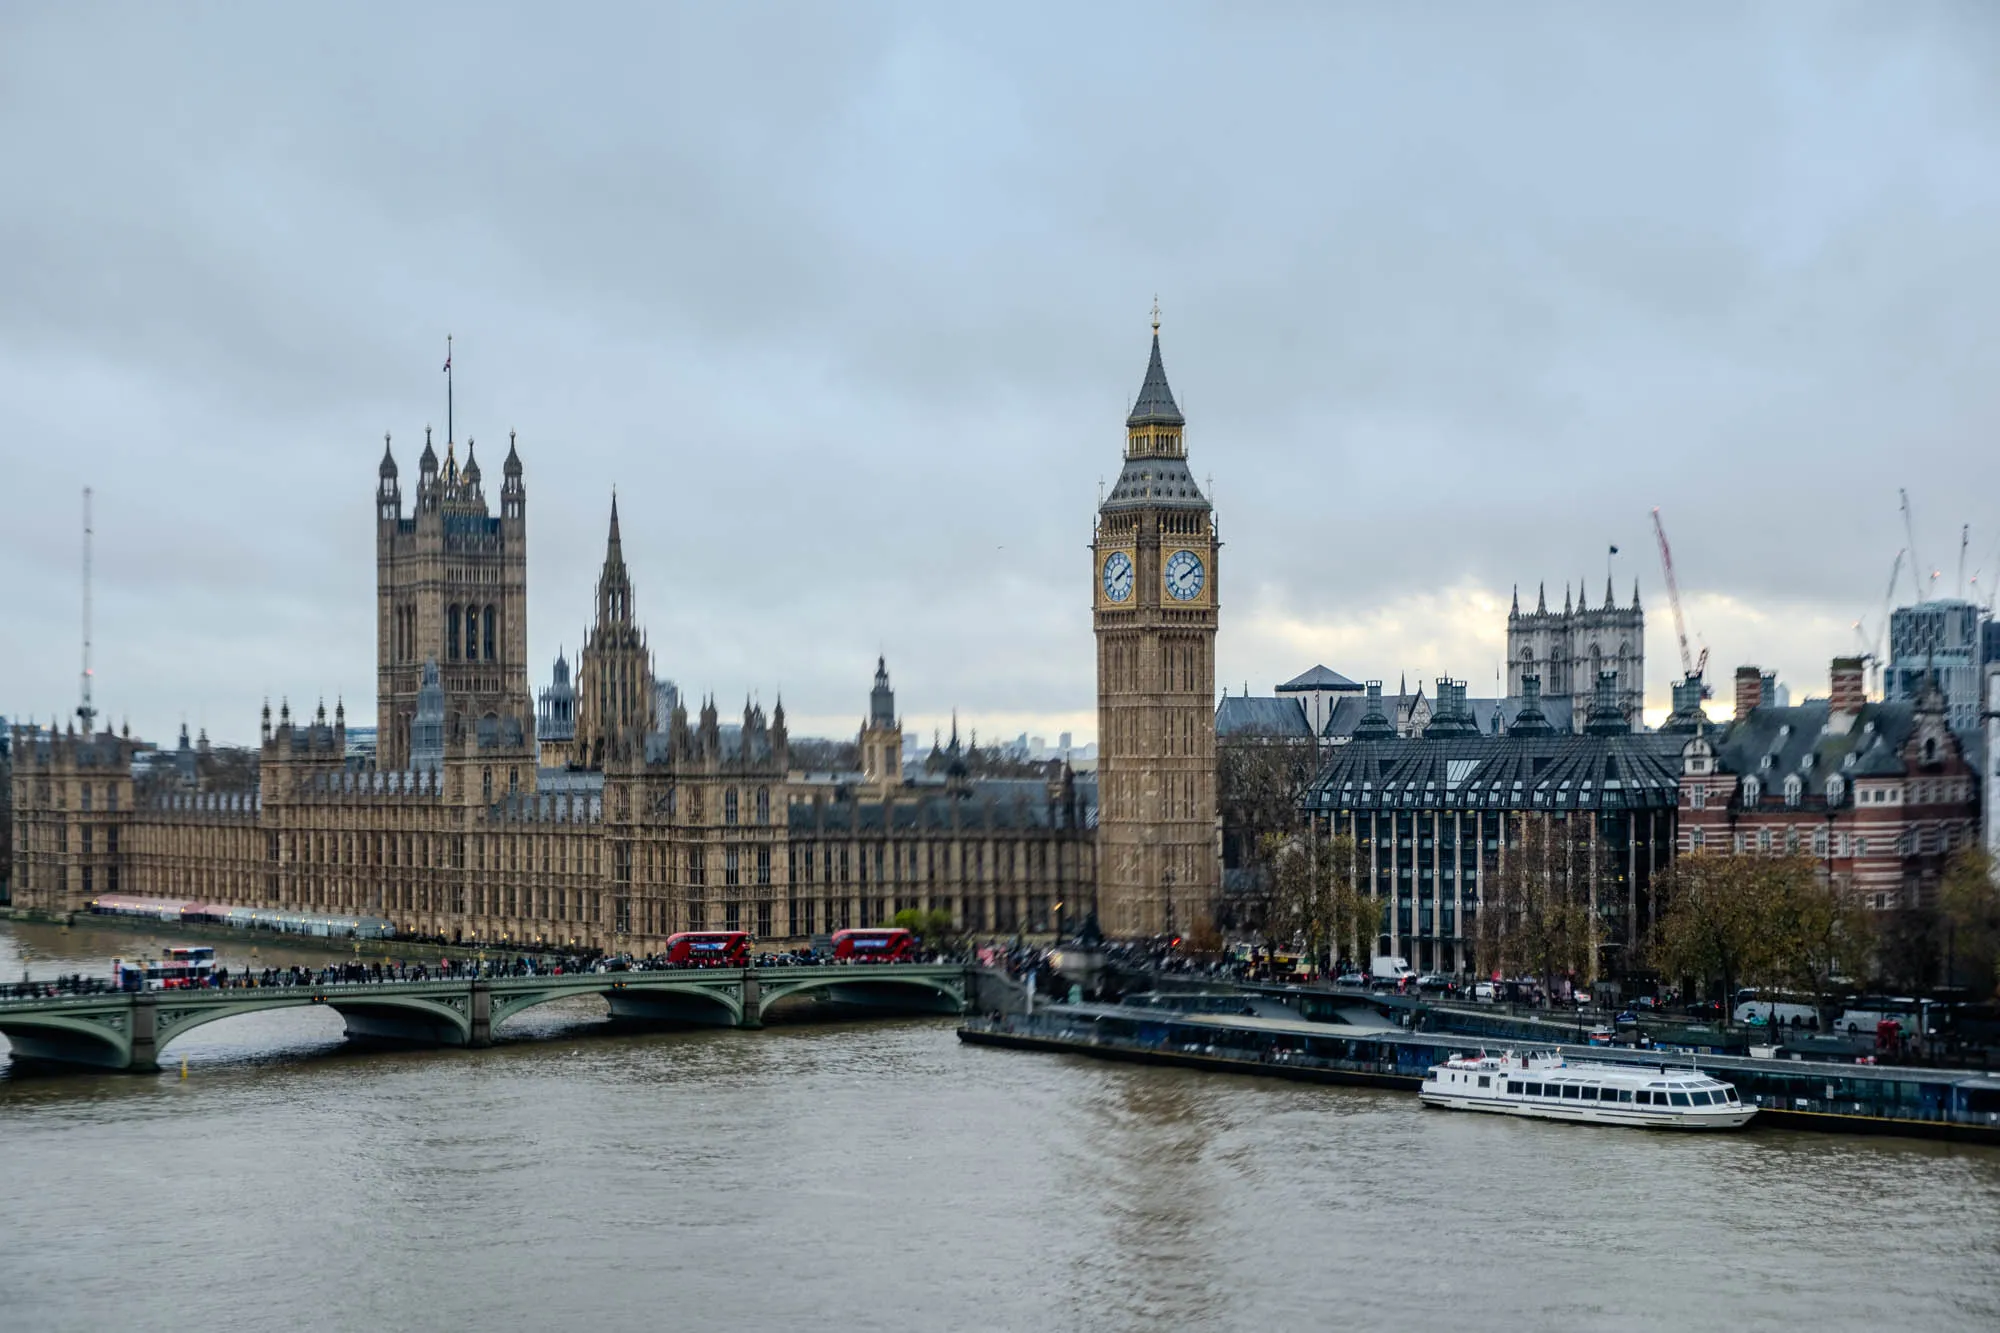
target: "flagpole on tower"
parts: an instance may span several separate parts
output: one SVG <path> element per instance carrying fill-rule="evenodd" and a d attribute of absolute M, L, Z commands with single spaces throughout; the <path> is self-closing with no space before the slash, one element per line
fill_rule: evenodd
<path fill-rule="evenodd" d="M 448 448 L 455 438 L 453 427 L 452 354 L 451 356 L 452 336 L 447 335 L 447 356 L 443 369 L 447 376 L 447 432 Z"/>

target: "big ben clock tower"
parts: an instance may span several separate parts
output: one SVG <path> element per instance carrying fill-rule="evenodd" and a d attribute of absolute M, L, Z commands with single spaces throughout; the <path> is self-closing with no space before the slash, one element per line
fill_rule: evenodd
<path fill-rule="evenodd" d="M 1163 367 L 1156 307 L 1150 358 L 1140 393 L 1128 419 L 1123 469 L 1099 510 L 1092 549 L 1099 716 L 1099 910 L 1106 933 L 1126 938 L 1179 933 L 1209 913 L 1220 892 L 1214 729 L 1214 649 L 1219 601 L 1218 550 L 1211 509 L 1187 466 L 1183 417 L 1172 396 Z"/>

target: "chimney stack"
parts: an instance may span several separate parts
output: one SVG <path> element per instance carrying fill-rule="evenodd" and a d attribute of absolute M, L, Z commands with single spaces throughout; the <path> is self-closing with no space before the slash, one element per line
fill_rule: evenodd
<path fill-rule="evenodd" d="M 1736 720 L 1742 720 L 1763 701 L 1764 677 L 1757 666 L 1739 666 L 1734 675 L 1734 716 Z"/>
<path fill-rule="evenodd" d="M 1846 718 L 1846 724 L 1840 727 L 1844 731 L 1861 710 L 1866 701 L 1864 661 L 1859 656 L 1836 657 L 1831 662 L 1829 713 L 1830 720 Z"/>

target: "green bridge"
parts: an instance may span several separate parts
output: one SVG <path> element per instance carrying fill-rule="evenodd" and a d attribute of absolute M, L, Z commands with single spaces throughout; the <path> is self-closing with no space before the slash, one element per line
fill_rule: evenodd
<path fill-rule="evenodd" d="M 0 1000 L 0 1028 L 18 1060 L 136 1072 L 158 1071 L 161 1053 L 177 1036 L 208 1023 L 253 1011 L 323 1006 L 341 1014 L 349 1038 L 476 1048 L 491 1045 L 494 1032 L 506 1019 L 543 1003 L 579 995 L 603 996 L 614 1020 L 678 1026 L 761 1027 L 772 1007 L 794 997 L 858 1012 L 959 1014 L 966 1008 L 968 969 L 958 964 L 890 964 L 732 969 L 688 969 L 202 990 L 172 990 Z"/>

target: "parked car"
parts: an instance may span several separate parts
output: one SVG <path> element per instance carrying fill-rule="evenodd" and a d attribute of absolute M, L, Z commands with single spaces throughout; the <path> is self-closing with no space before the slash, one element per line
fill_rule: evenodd
<path fill-rule="evenodd" d="M 1439 974 L 1426 974 L 1419 977 L 1416 984 L 1419 991 L 1435 994 L 1449 994 L 1457 989 L 1455 981 L 1450 977 Z"/>
<path fill-rule="evenodd" d="M 1340 986 L 1365 987 L 1369 979 L 1366 973 L 1356 970 L 1349 970 L 1338 975 L 1335 980 L 1335 984 Z"/>
<path fill-rule="evenodd" d="M 1475 984 L 1473 991 L 1474 1001 L 1491 1003 L 1496 1001 L 1498 997 L 1498 989 L 1494 982 L 1488 981 L 1482 981 Z"/>

